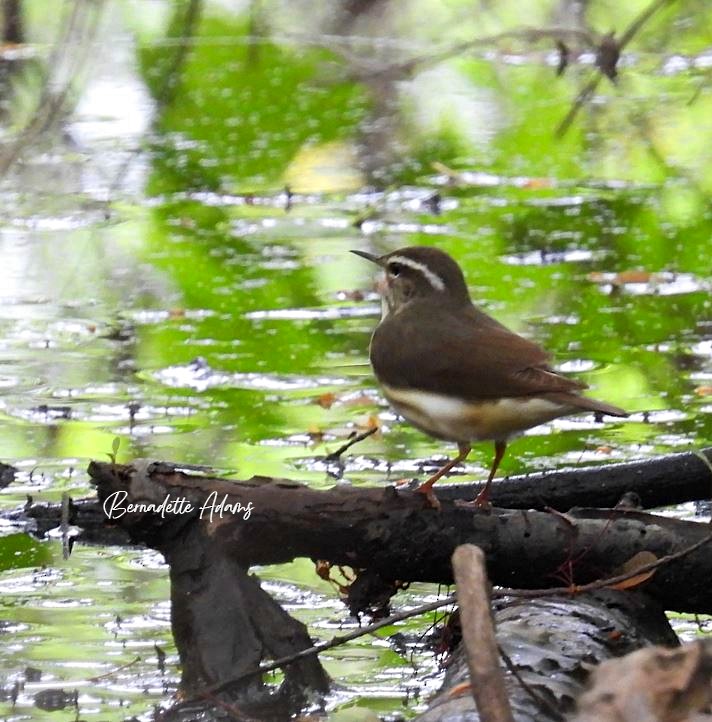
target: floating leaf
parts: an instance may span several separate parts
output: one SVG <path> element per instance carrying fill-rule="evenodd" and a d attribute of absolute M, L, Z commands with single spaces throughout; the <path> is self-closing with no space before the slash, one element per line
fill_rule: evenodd
<path fill-rule="evenodd" d="M 547 178 L 538 178 L 534 177 L 532 178 L 528 178 L 522 185 L 523 188 L 532 190 L 543 189 L 547 189 L 552 187 L 552 183 L 551 179 Z"/>
<path fill-rule="evenodd" d="M 315 401 L 318 405 L 325 409 L 329 409 L 334 404 L 337 399 L 336 395 L 331 392 L 327 392 L 317 397 Z"/>
<path fill-rule="evenodd" d="M 615 273 L 609 273 L 595 272 L 589 273 L 587 277 L 589 281 L 599 284 L 610 284 L 614 286 L 622 286 L 628 284 L 636 284 L 655 283 L 664 280 L 662 275 L 643 270 L 632 269 Z"/>

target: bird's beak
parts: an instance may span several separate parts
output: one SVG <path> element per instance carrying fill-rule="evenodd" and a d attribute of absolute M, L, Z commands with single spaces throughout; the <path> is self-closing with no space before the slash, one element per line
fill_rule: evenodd
<path fill-rule="evenodd" d="M 380 266 L 383 266 L 383 262 L 381 258 L 367 252 L 359 250 L 351 250 L 350 252 Z"/>

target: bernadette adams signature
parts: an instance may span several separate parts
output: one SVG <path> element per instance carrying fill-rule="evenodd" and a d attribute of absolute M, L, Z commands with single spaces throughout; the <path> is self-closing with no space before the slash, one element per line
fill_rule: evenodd
<path fill-rule="evenodd" d="M 163 518 L 172 515 L 192 514 L 198 507 L 185 497 L 173 497 L 169 494 L 160 502 L 127 502 L 128 492 L 124 490 L 119 490 L 109 495 L 103 502 L 103 509 L 107 519 L 118 519 L 128 513 L 149 513 L 158 514 Z M 226 515 L 241 515 L 244 521 L 248 521 L 254 509 L 252 501 L 245 505 L 239 502 L 229 503 L 227 494 L 223 495 L 222 499 L 218 499 L 218 492 L 212 491 L 199 509 L 199 518 L 208 518 L 211 522 L 216 517 L 221 519 Z"/>

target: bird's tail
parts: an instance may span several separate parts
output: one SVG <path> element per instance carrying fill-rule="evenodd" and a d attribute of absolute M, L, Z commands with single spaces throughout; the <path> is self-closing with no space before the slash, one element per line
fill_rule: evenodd
<path fill-rule="evenodd" d="M 601 401 L 576 394 L 562 393 L 546 394 L 550 400 L 584 411 L 586 410 L 617 417 L 626 417 L 630 415 L 621 408 Z"/>

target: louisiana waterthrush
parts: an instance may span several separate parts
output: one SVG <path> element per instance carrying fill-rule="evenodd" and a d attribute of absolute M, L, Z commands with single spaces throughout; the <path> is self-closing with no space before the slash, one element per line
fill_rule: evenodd
<path fill-rule="evenodd" d="M 514 333 L 473 305 L 460 267 L 447 253 L 432 247 L 406 247 L 379 257 L 359 250 L 352 252 L 378 265 L 385 272 L 377 287 L 382 297 L 382 317 L 372 336 L 369 353 L 373 370 L 386 398 L 398 413 L 414 426 L 435 438 L 457 442 L 459 453 L 419 487 L 434 507 L 439 505 L 432 489 L 434 483 L 468 456 L 473 441 L 492 440 L 495 444 L 495 455 L 486 484 L 475 501 L 476 506 L 488 506 L 490 486 L 510 438 L 532 427 L 561 416 L 588 411 L 615 416 L 628 416 L 621 408 L 580 395 L 586 385 L 576 380 L 562 376 L 548 365 L 549 355 L 536 344 Z"/>

